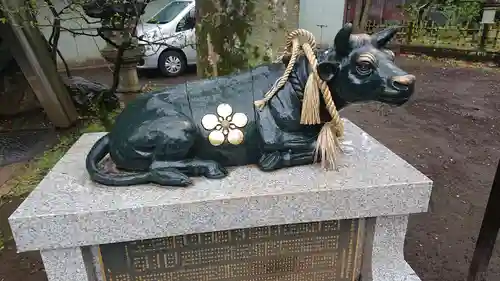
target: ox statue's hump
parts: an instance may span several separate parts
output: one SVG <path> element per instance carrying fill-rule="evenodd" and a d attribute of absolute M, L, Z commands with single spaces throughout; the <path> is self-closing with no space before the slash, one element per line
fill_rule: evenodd
<path fill-rule="evenodd" d="M 181 119 L 191 124 L 197 135 L 196 144 L 192 149 L 199 159 L 217 159 L 229 165 L 240 165 L 246 163 L 250 158 L 253 162 L 257 161 L 253 157 L 259 155 L 258 148 L 254 143 L 259 137 L 256 122 L 257 117 L 254 105 L 255 100 L 261 99 L 283 73 L 285 67 L 281 64 L 268 64 L 229 75 L 187 82 L 143 95 L 130 103 L 117 118 L 115 125 L 110 134 L 110 149 L 115 162 L 120 162 L 124 167 L 127 159 L 138 159 L 147 158 L 143 161 L 147 161 L 153 156 L 151 151 L 145 154 L 144 150 L 157 140 L 156 134 L 160 131 L 171 132 L 170 126 L 177 126 L 175 122 Z M 233 145 L 226 143 L 219 146 L 213 146 L 209 140 L 209 136 L 214 130 L 203 127 L 202 119 L 208 115 L 216 116 L 221 123 L 220 118 L 230 120 L 235 117 L 244 115 L 245 125 L 239 128 L 244 137 L 244 142 L 240 145 Z M 229 116 L 222 116 L 219 109 L 222 104 L 226 110 L 226 114 L 229 107 Z M 246 157 L 231 157 L 227 155 L 238 155 Z M 143 157 L 149 153 L 151 157 Z"/>
<path fill-rule="evenodd" d="M 211 104 L 218 104 L 232 101 L 246 104 L 253 107 L 253 101 L 261 99 L 275 82 L 277 78 L 281 76 L 284 71 L 284 66 L 281 64 L 269 64 L 260 66 L 251 69 L 223 76 L 197 80 L 171 86 L 144 94 L 128 104 L 116 120 L 117 124 L 122 122 L 132 125 L 135 120 L 140 121 L 146 119 L 150 115 L 168 115 L 171 110 L 185 114 L 187 116 L 194 118 L 192 112 Z"/>
<path fill-rule="evenodd" d="M 232 96 L 237 93 L 244 93 L 248 97 L 253 96 L 253 98 L 260 99 L 276 80 L 279 77 L 283 74 L 284 70 L 283 64 L 266 64 L 247 70 L 223 76 L 187 82 L 187 91 L 189 98 L 206 97 L 208 102 L 208 97 L 212 96 L 216 99 L 219 93 L 229 92 Z"/>

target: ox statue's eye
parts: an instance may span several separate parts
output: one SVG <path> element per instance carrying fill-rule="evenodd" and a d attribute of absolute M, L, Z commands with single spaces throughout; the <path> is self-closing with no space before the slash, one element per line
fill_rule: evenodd
<path fill-rule="evenodd" d="M 366 76 L 371 74 L 373 70 L 372 64 L 368 62 L 364 61 L 365 62 L 361 61 L 363 62 L 358 62 L 357 66 L 356 64 L 356 69 L 357 73 L 363 76 Z"/>
<path fill-rule="evenodd" d="M 358 56 L 356 63 L 356 71 L 359 75 L 363 76 L 367 76 L 371 74 L 373 71 L 377 63 L 377 60 L 374 55 L 368 52 L 367 53 L 363 53 Z"/>

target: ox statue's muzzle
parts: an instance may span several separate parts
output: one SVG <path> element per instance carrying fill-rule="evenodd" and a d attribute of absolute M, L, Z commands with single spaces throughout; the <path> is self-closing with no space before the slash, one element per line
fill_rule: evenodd
<path fill-rule="evenodd" d="M 394 76 L 388 79 L 387 87 L 380 97 L 379 101 L 392 105 L 400 106 L 409 101 L 414 91 L 415 87 L 415 81 L 416 79 L 414 75 L 406 74 L 408 75 Z"/>

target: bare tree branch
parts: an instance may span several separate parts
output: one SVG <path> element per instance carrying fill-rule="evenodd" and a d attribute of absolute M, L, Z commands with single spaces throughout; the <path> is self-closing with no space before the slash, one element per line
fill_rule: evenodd
<path fill-rule="evenodd" d="M 57 56 L 58 44 L 60 36 L 61 28 L 60 29 L 61 22 L 60 15 L 53 5 L 52 0 L 44 0 L 52 14 L 54 18 L 54 21 L 51 34 L 48 41 L 52 49 L 51 52 L 52 61 L 57 62 Z"/>
<path fill-rule="evenodd" d="M 67 77 L 72 77 L 69 67 L 64 57 L 58 48 L 56 50 L 64 66 Z"/>

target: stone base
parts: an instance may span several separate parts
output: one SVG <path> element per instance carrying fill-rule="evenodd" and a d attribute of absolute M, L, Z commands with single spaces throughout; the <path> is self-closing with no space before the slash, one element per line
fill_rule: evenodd
<path fill-rule="evenodd" d="M 389 281 L 415 281 L 419 279 L 404 259 L 403 252 L 404 240 L 409 214 L 427 211 L 432 182 L 426 177 L 353 124 L 346 120 L 346 140 L 352 142 L 355 151 L 342 157 L 339 171 L 324 171 L 315 165 L 289 168 L 265 174 L 254 167 L 240 167 L 232 169 L 228 177 L 222 180 L 196 179 L 193 187 L 174 189 L 150 185 L 127 187 L 106 187 L 91 182 L 85 169 L 84 159 L 93 143 L 104 134 L 88 134 L 83 136 L 59 162 L 9 219 L 18 250 L 23 251 L 41 250 L 49 281 L 87 281 L 104 280 L 99 253 L 99 245 L 172 236 L 289 224 L 309 223 L 322 221 L 367 218 L 375 221 L 372 225 L 372 254 L 365 251 L 364 256 L 371 256 L 371 262 L 363 264 L 362 280 Z M 135 279 L 111 279 L 133 281 Z M 280 274 L 275 277 L 284 281 Z"/>
<path fill-rule="evenodd" d="M 367 270 L 367 274 L 362 275 L 362 281 L 420 281 L 420 279 L 404 259 L 403 248 L 408 218 L 407 214 L 400 216 L 389 216 L 376 218 L 375 232 L 373 244 L 373 248 L 371 270 Z M 42 250 L 41 252 L 45 268 L 49 281 L 65 281 L 69 280 L 76 281 L 112 281 L 110 280 L 104 280 L 99 255 L 98 245 L 88 247 L 79 247 L 49 250 Z"/>

